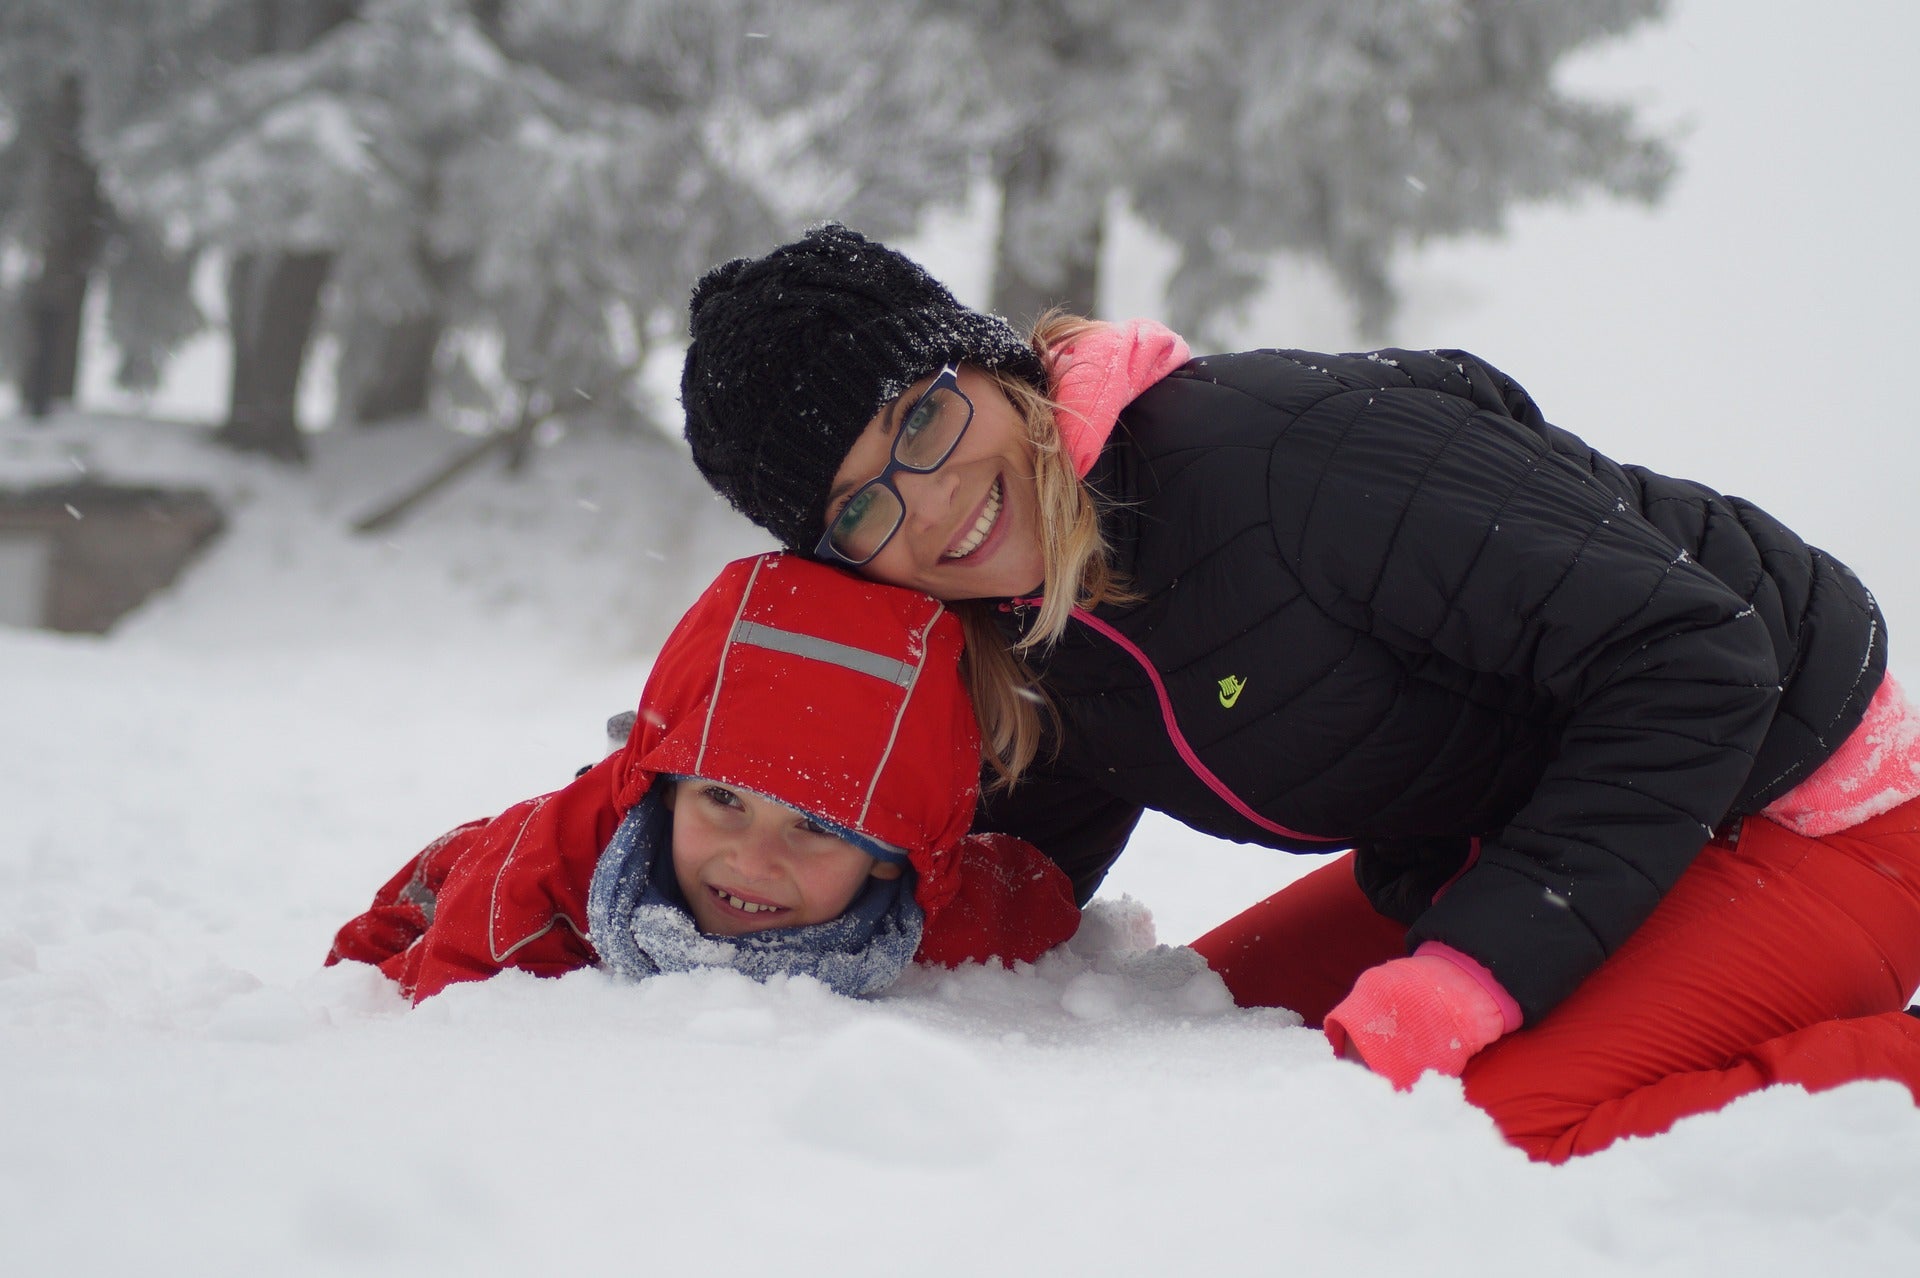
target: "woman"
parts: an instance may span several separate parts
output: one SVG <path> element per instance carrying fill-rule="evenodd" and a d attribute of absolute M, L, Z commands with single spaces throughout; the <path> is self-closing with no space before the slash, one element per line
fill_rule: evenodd
<path fill-rule="evenodd" d="M 1462 352 L 1254 352 L 1193 360 L 1166 329 L 1051 318 L 1030 340 L 971 310 L 900 254 L 831 225 L 766 255 L 717 267 L 696 287 L 682 392 L 693 456 L 715 489 L 790 547 L 953 602 L 969 626 L 970 685 L 999 784 L 975 825 L 1032 839 L 1091 896 L 1145 806 L 1222 837 L 1304 852 L 1354 851 L 1198 943 L 1241 1002 L 1291 1005 L 1397 1086 L 1430 1069 L 1463 1076 L 1469 1096 L 1535 1157 L 1559 1158 L 1666 1125 L 1768 1082 L 1899 1078 L 1920 1096 L 1920 1022 L 1899 1013 L 1920 969 L 1920 722 L 1886 673 L 1885 627 L 1872 596 L 1850 571 L 1747 502 L 1608 459 L 1548 422 L 1515 382 Z"/>

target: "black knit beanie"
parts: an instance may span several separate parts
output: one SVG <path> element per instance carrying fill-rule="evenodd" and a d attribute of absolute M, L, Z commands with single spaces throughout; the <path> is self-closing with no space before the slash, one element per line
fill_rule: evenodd
<path fill-rule="evenodd" d="M 826 499 L 834 474 L 875 413 L 915 382 L 951 362 L 1014 373 L 1045 392 L 1047 375 L 1039 357 L 1005 320 L 962 307 L 947 289 L 910 259 L 843 226 L 828 223 L 758 259 L 736 259 L 708 271 L 693 291 L 690 307 L 690 342 L 681 379 L 686 438 L 699 471 L 733 506 L 793 550 L 810 555 L 823 532 Z"/>

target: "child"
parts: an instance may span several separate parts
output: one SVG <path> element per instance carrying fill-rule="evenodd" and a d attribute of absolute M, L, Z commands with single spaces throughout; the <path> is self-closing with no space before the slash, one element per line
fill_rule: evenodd
<path fill-rule="evenodd" d="M 1004 835 L 969 836 L 980 759 L 978 731 L 959 675 L 960 625 L 938 601 L 776 553 L 731 563 L 677 626 L 656 661 L 626 744 L 563 788 L 458 828 L 428 846 L 379 891 L 371 907 L 340 930 L 327 960 L 375 963 L 417 1003 L 457 981 L 482 979 L 509 966 L 547 976 L 594 964 L 632 978 L 702 967 L 732 967 L 756 978 L 804 972 L 849 996 L 883 990 L 910 962 L 1029 961 L 1073 934 L 1079 917 L 1066 878 L 1026 842 Z"/>

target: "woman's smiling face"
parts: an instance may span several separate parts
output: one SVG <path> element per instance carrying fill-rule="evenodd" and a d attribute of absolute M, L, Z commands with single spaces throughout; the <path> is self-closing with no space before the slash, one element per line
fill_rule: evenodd
<path fill-rule="evenodd" d="M 973 405 L 973 419 L 951 456 L 931 474 L 897 471 L 893 477 L 905 507 L 904 521 L 889 542 L 857 571 L 875 580 L 916 589 L 943 600 L 1014 597 L 1036 592 L 1044 581 L 1034 454 L 1021 413 L 990 374 L 962 365 L 957 384 Z M 834 475 L 826 517 L 830 525 L 854 491 L 887 468 L 901 416 L 933 382 L 931 373 L 881 409 L 863 431 Z"/>

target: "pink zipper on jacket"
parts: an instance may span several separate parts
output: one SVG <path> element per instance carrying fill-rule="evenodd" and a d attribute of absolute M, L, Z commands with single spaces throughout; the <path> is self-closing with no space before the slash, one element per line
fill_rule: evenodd
<path fill-rule="evenodd" d="M 1296 831 L 1265 818 L 1238 796 L 1204 762 L 1188 741 L 1178 724 L 1170 696 L 1156 667 L 1138 647 L 1115 628 L 1078 605 L 1071 610 L 1071 617 L 1116 644 L 1138 664 L 1147 676 L 1156 694 L 1164 727 L 1177 752 L 1190 771 L 1235 812 L 1250 823 L 1286 839 L 1309 843 L 1344 844 L 1346 840 Z M 1037 606 L 1043 599 L 1039 596 L 1011 599 L 1011 606 Z"/>

